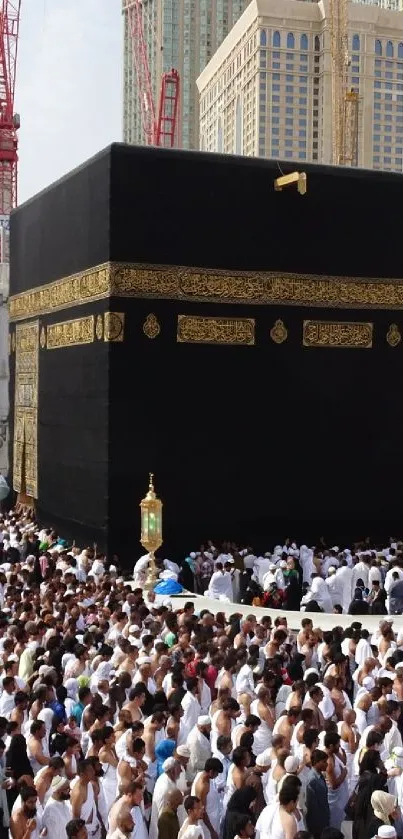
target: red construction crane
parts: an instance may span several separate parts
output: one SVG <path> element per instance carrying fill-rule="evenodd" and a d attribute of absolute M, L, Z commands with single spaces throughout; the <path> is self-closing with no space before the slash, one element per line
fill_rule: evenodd
<path fill-rule="evenodd" d="M 158 111 L 157 115 L 153 97 L 151 77 L 143 26 L 143 12 L 141 0 L 127 0 L 126 7 L 128 15 L 128 24 L 131 37 L 133 58 L 136 73 L 140 106 L 143 131 L 146 143 L 150 145 L 173 147 L 177 139 L 176 133 L 180 90 L 180 80 L 178 72 L 174 69 L 162 75 Z"/>
<path fill-rule="evenodd" d="M 19 116 L 14 113 L 14 103 L 16 68 L 18 44 L 21 0 L 0 0 L 0 146 L 0 220 L 5 221 L 17 204 L 18 137 L 17 131 L 20 126 Z"/>

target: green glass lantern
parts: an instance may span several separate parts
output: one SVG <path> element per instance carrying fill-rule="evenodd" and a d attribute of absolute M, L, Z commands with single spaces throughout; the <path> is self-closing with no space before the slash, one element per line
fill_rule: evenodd
<path fill-rule="evenodd" d="M 154 475 L 150 472 L 149 483 L 149 489 L 147 494 L 140 504 L 141 512 L 141 536 L 140 541 L 145 550 L 149 553 L 150 557 L 149 573 L 146 586 L 151 587 L 155 582 L 157 577 L 154 552 L 163 544 L 162 531 L 162 502 L 156 495 L 153 482 Z"/>

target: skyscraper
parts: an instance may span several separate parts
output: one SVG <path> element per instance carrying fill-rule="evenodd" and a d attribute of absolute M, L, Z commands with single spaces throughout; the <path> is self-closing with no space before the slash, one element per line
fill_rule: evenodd
<path fill-rule="evenodd" d="M 198 148 L 199 133 L 198 118 L 198 98 L 196 79 L 247 6 L 249 0 L 143 0 L 143 23 L 154 95 L 154 101 L 157 106 L 162 73 L 173 68 L 179 71 L 181 90 L 180 98 L 179 143 L 182 148 Z M 128 0 L 122 0 L 124 23 L 124 108 L 123 131 L 124 141 L 134 144 L 143 144 L 139 100 L 126 7 Z"/>
<path fill-rule="evenodd" d="M 327 0 L 311 3 L 298 0 L 253 0 L 200 76 L 197 83 L 200 95 L 200 149 L 255 156 L 332 163 L 332 82 L 330 40 Z M 349 6 L 349 85 L 359 95 L 358 144 L 358 166 L 403 171 L 403 13 L 356 2 Z"/>

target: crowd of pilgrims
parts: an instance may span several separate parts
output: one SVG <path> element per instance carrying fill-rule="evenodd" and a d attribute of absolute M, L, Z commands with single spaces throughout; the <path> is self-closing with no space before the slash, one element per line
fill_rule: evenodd
<path fill-rule="evenodd" d="M 401 614 L 403 610 L 403 544 L 392 537 L 387 547 L 376 545 L 368 538 L 364 542 L 355 544 L 352 548 L 327 547 L 323 539 L 315 547 L 299 546 L 288 538 L 283 546 L 277 545 L 272 552 L 256 555 L 251 548 L 239 548 L 235 543 L 225 543 L 219 550 L 210 542 L 188 556 L 181 567 L 167 560 L 165 575 L 174 574 L 187 590 L 223 601 L 291 610 L 305 610 L 310 612 L 345 613 L 354 615 L 377 614 Z M 141 558 L 134 568 L 140 572 Z"/>
<path fill-rule="evenodd" d="M 169 599 L 138 586 L 93 549 L 67 545 L 51 530 L 38 527 L 30 517 L 9 514 L 0 518 L 0 837 L 10 834 L 12 839 L 230 839 L 391 839 L 403 835 L 401 808 L 403 793 L 403 631 L 394 632 L 392 619 L 381 618 L 377 631 L 371 636 L 359 621 L 325 633 L 303 614 L 299 631 L 290 631 L 285 615 L 257 617 L 199 609 L 197 598 Z"/>

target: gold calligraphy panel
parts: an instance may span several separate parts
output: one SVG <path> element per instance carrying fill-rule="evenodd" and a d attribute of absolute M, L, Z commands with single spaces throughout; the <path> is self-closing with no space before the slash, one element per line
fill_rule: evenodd
<path fill-rule="evenodd" d="M 371 348 L 373 336 L 373 324 L 365 322 L 339 322 L 306 320 L 303 324 L 303 345 L 307 347 L 330 347 L 353 348 Z"/>
<path fill-rule="evenodd" d="M 14 411 L 13 485 L 16 491 L 25 493 L 34 498 L 38 498 L 38 458 L 37 445 L 38 411 L 39 346 L 39 321 L 22 324 L 18 324 L 16 328 L 15 402 Z"/>
<path fill-rule="evenodd" d="M 47 328 L 47 349 L 53 349 L 62 348 L 71 346 L 92 343 L 94 341 L 95 329 L 95 321 L 94 316 L 90 316 L 49 325 Z"/>
<path fill-rule="evenodd" d="M 125 313 L 113 312 L 107 311 L 104 316 L 104 341 L 111 342 L 123 342 L 124 338 Z"/>
<path fill-rule="evenodd" d="M 184 343 L 218 344 L 235 345 L 255 345 L 255 322 L 253 319 L 239 318 L 219 318 L 179 315 L 177 327 L 177 341 Z"/>
<path fill-rule="evenodd" d="M 333 276 L 302 275 L 268 272 L 228 272 L 193 268 L 153 266 L 113 263 L 107 263 L 83 272 L 10 297 L 9 306 L 11 321 L 25 319 L 110 297 L 164 298 L 206 302 L 250 304 L 273 304 L 345 308 L 374 308 L 403 309 L 403 279 L 356 278 Z"/>

